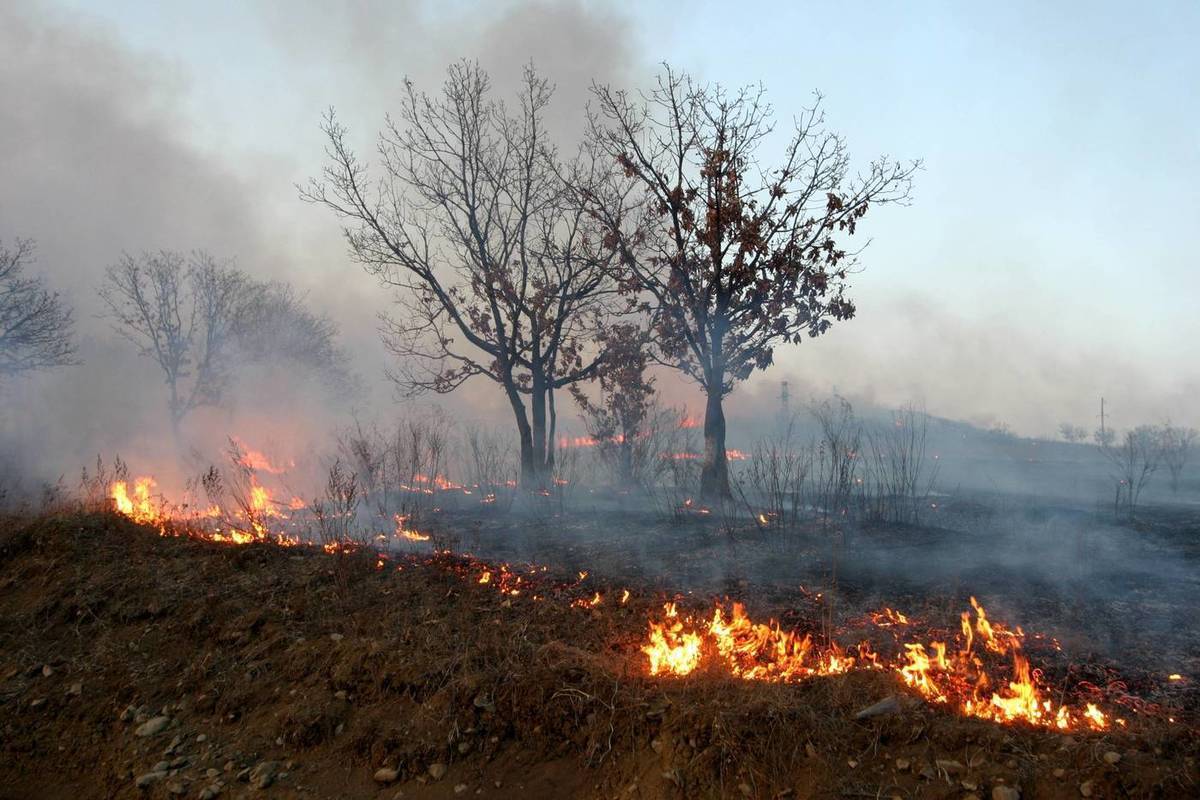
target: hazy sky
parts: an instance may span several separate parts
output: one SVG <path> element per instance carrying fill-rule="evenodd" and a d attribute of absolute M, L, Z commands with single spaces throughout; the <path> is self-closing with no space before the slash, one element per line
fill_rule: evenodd
<path fill-rule="evenodd" d="M 872 239 L 853 287 L 860 318 L 777 356 L 777 366 L 743 390 L 745 397 L 773 395 L 784 377 L 821 391 L 830 387 L 890 404 L 921 400 L 934 413 L 976 421 L 1005 421 L 1022 433 L 1049 434 L 1063 419 L 1091 425 L 1099 395 L 1108 396 L 1119 426 L 1171 417 L 1199 425 L 1200 253 L 1200 4 L 1159 2 L 1136 9 L 1114 3 L 858 3 L 692 3 L 681 17 L 674 3 L 171 2 L 17 1 L 0 13 L 0 237 L 37 236 L 42 266 L 86 308 L 96 276 L 125 249 L 203 247 L 237 256 L 245 268 L 289 279 L 309 289 L 342 323 L 372 381 L 384 359 L 368 312 L 385 304 L 375 283 L 346 259 L 336 222 L 326 211 L 300 204 L 293 184 L 319 171 L 323 157 L 319 117 L 332 104 L 362 143 L 371 141 L 407 73 L 432 90 L 449 61 L 476 56 L 504 84 L 531 58 L 560 86 L 555 119 L 568 134 L 578 124 L 590 78 L 643 85 L 661 60 L 727 85 L 762 81 L 783 122 L 821 90 L 830 125 L 845 134 L 859 164 L 881 154 L 924 160 L 911 205 L 869 215 L 864 229 Z"/>

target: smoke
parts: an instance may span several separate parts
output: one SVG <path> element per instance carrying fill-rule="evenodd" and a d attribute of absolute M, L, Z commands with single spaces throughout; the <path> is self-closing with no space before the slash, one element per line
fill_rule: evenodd
<path fill-rule="evenodd" d="M 214 96 L 183 59 L 134 48 L 125 30 L 33 0 L 17 0 L 0 10 L 0 229 L 0 238 L 31 237 L 38 241 L 38 269 L 78 308 L 82 365 L 5 386 L 2 439 L 20 443 L 21 462 L 40 477 L 50 477 L 101 452 L 153 450 L 164 437 L 163 384 L 152 362 L 137 358 L 101 318 L 95 290 L 105 267 L 127 251 L 206 248 L 259 278 L 287 280 L 336 321 L 366 391 L 352 403 L 333 403 L 286 375 L 247 382 L 196 436 L 222 442 L 227 429 L 271 422 L 273 437 L 304 436 L 342 424 L 352 415 L 380 417 L 395 413 L 393 389 L 383 377 L 389 358 L 379 340 L 376 316 L 389 308 L 390 295 L 348 259 L 337 225 L 326 210 L 300 203 L 294 185 L 319 172 L 325 155 L 318 120 L 333 105 L 367 155 L 387 112 L 395 110 L 406 76 L 427 92 L 437 91 L 450 61 L 475 58 L 492 74 L 498 96 L 509 94 L 530 62 L 557 86 L 549 120 L 566 152 L 579 137 L 592 81 L 644 87 L 659 57 L 627 11 L 607 3 L 528 1 L 471 6 L 370 0 L 334 7 L 314 1 L 261 0 L 248 7 L 228 41 L 253 43 L 247 62 L 272 74 L 262 85 Z M 775 367 L 738 388 L 727 405 L 731 436 L 745 444 L 778 409 L 780 381 L 790 381 L 794 405 L 835 388 L 861 409 L 916 401 L 935 414 L 989 425 L 1005 421 L 1017 432 L 1051 434 L 1060 421 L 1093 426 L 1098 396 L 1106 396 L 1118 427 L 1172 416 L 1184 423 L 1200 380 L 1193 372 L 1142 365 L 1110 338 L 1088 346 L 1054 326 L 1049 301 L 1029 310 L 1030 319 L 966 317 L 927 293 L 881 296 L 872 272 L 858 278 L 861 318 L 836 327 L 823 338 L 778 352 Z M 503 396 L 481 380 L 478 388 L 435 401 L 466 418 L 507 423 Z M 657 382 L 666 403 L 700 411 L 699 391 L 675 373 L 661 373 Z M 890 271 L 886 239 L 866 253 L 870 270 Z M 559 426 L 579 429 L 566 402 Z M 290 433 L 277 421 L 295 416 Z"/>

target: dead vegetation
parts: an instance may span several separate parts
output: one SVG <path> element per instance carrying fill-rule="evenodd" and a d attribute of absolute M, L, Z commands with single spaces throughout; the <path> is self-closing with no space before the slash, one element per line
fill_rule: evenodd
<path fill-rule="evenodd" d="M 323 553 L 263 545 L 233 547 L 163 537 L 112 515 L 63 515 L 31 521 L 8 520 L 0 537 L 0 786 L 0 797 L 231 796 L 265 792 L 282 797 L 407 797 L 855 797 L 959 797 L 1013 787 L 1024 797 L 1077 798 L 1085 785 L 1094 797 L 1194 797 L 1196 741 L 1183 727 L 1141 719 L 1135 732 L 1071 737 L 965 720 L 928 707 L 898 705 L 897 712 L 855 720 L 856 711 L 896 691 L 895 681 L 880 673 L 858 673 L 784 686 L 745 684 L 708 673 L 666 682 L 647 679 L 636 649 L 647 613 L 661 599 L 635 590 L 628 604 L 584 608 L 532 599 L 580 597 L 593 589 L 544 574 L 518 597 L 463 578 L 465 562 L 446 555 L 401 562 L 381 571 L 370 554 L 344 555 L 341 564 Z"/>

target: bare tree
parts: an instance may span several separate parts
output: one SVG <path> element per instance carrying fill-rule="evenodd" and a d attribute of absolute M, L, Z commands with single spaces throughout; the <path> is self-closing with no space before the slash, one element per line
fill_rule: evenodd
<path fill-rule="evenodd" d="M 256 282 L 228 261 L 221 261 L 202 251 L 189 256 L 169 250 L 135 256 L 127 255 L 108 268 L 99 293 L 106 304 L 115 329 L 136 345 L 141 355 L 153 358 L 163 373 L 168 392 L 168 409 L 173 432 L 178 439 L 180 425 L 189 412 L 199 407 L 217 405 L 223 400 L 238 364 L 288 360 L 320 370 L 340 380 L 346 376 L 345 357 L 336 344 L 337 327 L 326 318 L 310 312 L 287 284 Z"/>
<path fill-rule="evenodd" d="M 49 291 L 42 276 L 28 277 L 24 271 L 33 260 L 34 246 L 31 240 L 18 240 L 9 248 L 0 241 L 0 379 L 30 371 L 74 364 L 76 354 L 73 311 L 56 292 Z"/>
<path fill-rule="evenodd" d="M 1115 444 L 1100 444 L 1100 450 L 1112 467 L 1115 487 L 1114 502 L 1114 515 L 1120 515 L 1122 507 L 1129 518 L 1133 520 L 1141 493 L 1162 462 L 1161 434 L 1154 426 L 1144 425 L 1126 432 L 1123 437 L 1112 436 Z M 1111 428 L 1104 429 L 1112 434 Z"/>
<path fill-rule="evenodd" d="M 542 122 L 552 93 L 548 83 L 528 68 L 514 111 L 492 98 L 489 78 L 476 64 L 453 64 L 440 94 L 430 97 L 407 82 L 399 122 L 389 119 L 377 142 L 383 175 L 373 179 L 347 143 L 345 130 L 330 113 L 324 124 L 330 161 L 322 176 L 301 189 L 302 198 L 326 205 L 345 221 L 345 233 L 353 257 L 395 292 L 400 312 L 385 318 L 385 341 L 400 361 L 393 376 L 406 391 L 450 392 L 477 375 L 500 385 L 513 411 L 520 442 L 522 484 L 541 484 L 552 470 L 555 423 L 554 391 L 591 377 L 604 355 L 588 348 L 612 285 L 607 269 L 613 251 L 602 248 L 592 220 L 574 202 L 568 185 L 594 182 L 598 173 L 588 162 L 561 163 Z"/>
<path fill-rule="evenodd" d="M 329 386 L 338 391 L 347 391 L 353 388 L 354 378 L 348 367 L 348 357 L 338 342 L 339 328 L 331 319 L 308 308 L 303 297 L 289 284 L 278 282 L 257 283 L 247 280 L 245 296 L 239 304 L 233 331 L 239 355 L 253 363 L 284 361 L 303 368 L 323 379 Z"/>
<path fill-rule="evenodd" d="M 854 233 L 870 206 L 907 200 L 917 162 L 903 164 L 880 158 L 855 177 L 843 138 L 826 130 L 819 103 L 801 111 L 777 167 L 760 165 L 758 150 L 774 131 L 773 112 L 759 87 L 728 93 L 719 86 L 699 85 L 668 67 L 648 96 L 596 86 L 590 140 L 593 151 L 620 165 L 627 181 L 615 188 L 599 184 L 608 194 L 590 193 L 588 204 L 630 274 L 627 286 L 647 296 L 655 314 L 657 359 L 694 379 L 707 394 L 702 492 L 709 496 L 729 495 L 723 398 L 754 371 L 771 365 L 776 345 L 797 343 L 825 332 L 833 321 L 850 319 L 856 310 L 845 294 L 846 280 L 856 263 L 856 254 L 846 251 L 844 240 Z"/>
<path fill-rule="evenodd" d="M 168 408 L 173 432 L 178 437 L 180 424 L 190 410 L 219 402 L 228 379 L 227 353 L 230 347 L 240 299 L 247 285 L 244 276 L 206 253 L 196 253 L 189 259 L 179 252 L 162 251 L 134 257 L 128 254 L 108 269 L 99 293 L 107 305 L 116 330 L 136 345 L 142 355 L 152 357 L 163 372 L 168 391 Z"/>
<path fill-rule="evenodd" d="M 1062 439 L 1069 443 L 1077 443 L 1086 441 L 1088 437 L 1088 433 L 1087 429 L 1081 426 L 1066 422 L 1062 422 L 1059 427 L 1059 432 Z"/>
<path fill-rule="evenodd" d="M 1181 475 L 1183 470 L 1191 458 L 1193 447 L 1200 435 L 1196 429 L 1174 425 L 1168 420 L 1159 431 L 1159 439 L 1162 461 L 1168 470 L 1171 489 L 1173 493 L 1178 493 Z"/>

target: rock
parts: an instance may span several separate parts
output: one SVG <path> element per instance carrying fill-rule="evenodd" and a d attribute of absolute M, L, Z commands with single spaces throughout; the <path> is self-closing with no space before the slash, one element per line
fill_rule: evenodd
<path fill-rule="evenodd" d="M 997 785 L 992 789 L 991 796 L 992 800 L 1020 800 L 1020 794 L 1019 790 L 1013 787 L 1005 785 Z"/>
<path fill-rule="evenodd" d="M 1094 788 L 1094 782 L 1090 780 L 1080 784 L 1079 789 L 1079 794 L 1085 798 L 1090 798 L 1093 796 Z"/>
<path fill-rule="evenodd" d="M 978 784 L 976 781 L 969 779 L 963 779 L 960 783 L 961 786 L 968 791 L 973 792 L 978 789 Z"/>
<path fill-rule="evenodd" d="M 461 794 L 467 791 L 469 785 L 463 783 L 455 785 L 454 790 L 455 794 Z"/>
<path fill-rule="evenodd" d="M 185 785 L 178 781 L 174 781 L 167 784 L 167 789 L 170 794 L 178 796 L 183 795 L 186 791 Z"/>
<path fill-rule="evenodd" d="M 279 770 L 279 766 L 278 762 L 272 761 L 262 761 L 251 770 L 248 776 L 249 781 L 252 786 L 258 789 L 264 789 L 273 784 L 277 775 Z"/>
<path fill-rule="evenodd" d="M 181 745 L 183 740 L 180 735 L 176 735 L 171 741 L 164 751 L 164 755 L 171 755 Z"/>
<path fill-rule="evenodd" d="M 664 749 L 664 746 L 662 740 L 658 738 L 653 738 L 650 743 L 651 749 L 657 754 L 661 755 Z"/>
<path fill-rule="evenodd" d="M 430 777 L 434 780 L 439 780 L 444 777 L 447 771 L 447 766 L 443 763 L 437 762 L 429 765 L 427 770 Z"/>
<path fill-rule="evenodd" d="M 472 746 L 470 741 L 463 740 L 458 744 L 457 749 L 460 754 L 465 754 L 469 752 Z"/>
<path fill-rule="evenodd" d="M 221 788 L 219 784 L 212 784 L 203 788 L 198 795 L 199 800 L 213 800 L 220 795 Z"/>
<path fill-rule="evenodd" d="M 1106 751 L 1103 756 L 1103 760 L 1110 765 L 1115 765 L 1121 761 L 1121 753 L 1114 751 Z"/>
<path fill-rule="evenodd" d="M 166 716 L 158 716 L 148 720 L 139 726 L 135 731 L 135 735 L 139 737 L 147 737 L 155 735 L 163 731 L 169 726 L 171 719 Z"/>
<path fill-rule="evenodd" d="M 936 759 L 935 766 L 938 771 L 948 774 L 956 774 L 964 772 L 966 768 L 962 763 L 956 760 L 944 759 Z"/>
<path fill-rule="evenodd" d="M 32 709 L 40 708 L 42 706 L 46 704 L 46 698 L 37 698 L 30 701 L 29 706 Z"/>
<path fill-rule="evenodd" d="M 50 677 L 53 673 L 53 668 L 49 664 L 45 664 L 42 668 L 41 672 L 44 677 Z"/>
<path fill-rule="evenodd" d="M 389 767 L 384 767 L 379 769 L 375 772 L 373 777 L 376 782 L 386 784 L 394 782 L 398 778 L 399 774 L 397 769 Z"/>
<path fill-rule="evenodd" d="M 206 777 L 211 780 L 214 780 L 220 776 L 221 772 L 215 768 L 210 768 L 206 770 Z"/>
<path fill-rule="evenodd" d="M 1052 773 L 1055 778 L 1060 779 L 1065 776 L 1065 769 L 1060 767 L 1061 768 L 1055 768 Z"/>
<path fill-rule="evenodd" d="M 895 695 L 891 695 L 873 704 L 858 711 L 854 716 L 855 719 L 861 719 L 891 714 L 899 712 L 901 709 L 900 701 Z"/>
<path fill-rule="evenodd" d="M 852 769 L 856 768 L 858 765 L 858 761 L 854 759 L 848 759 L 847 762 L 848 767 Z"/>
<path fill-rule="evenodd" d="M 67 691 L 67 696 L 80 696 L 82 693 L 82 682 L 73 682 L 69 687 Z"/>
<path fill-rule="evenodd" d="M 335 642 L 339 642 L 343 640 L 344 636 L 340 633 L 331 633 L 329 636 L 330 639 Z"/>
<path fill-rule="evenodd" d="M 739 791 L 746 797 L 751 797 L 753 793 L 752 787 L 745 783 L 740 783 L 738 786 Z"/>
<path fill-rule="evenodd" d="M 200 734 L 196 736 L 195 742 L 199 743 L 203 743 L 207 741 L 207 736 L 204 734 Z"/>
<path fill-rule="evenodd" d="M 167 776 L 166 771 L 153 771 L 144 774 L 138 777 L 135 782 L 138 788 L 146 788 L 153 785 Z"/>
<path fill-rule="evenodd" d="M 165 760 L 163 760 L 156 763 L 151 769 L 152 772 L 167 772 L 171 767 L 171 763 Z"/>
<path fill-rule="evenodd" d="M 895 766 L 897 770 L 904 772 L 909 770 L 911 766 L 910 760 L 906 758 L 897 758 L 895 762 Z"/>
<path fill-rule="evenodd" d="M 241 770 L 237 773 L 236 778 L 238 781 L 245 782 L 249 781 L 252 769 L 247 767 Z"/>
<path fill-rule="evenodd" d="M 340 690 L 334 693 L 334 697 L 338 700 L 345 701 L 348 696 L 346 690 Z"/>

